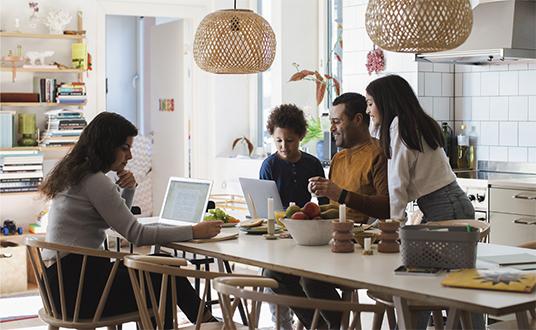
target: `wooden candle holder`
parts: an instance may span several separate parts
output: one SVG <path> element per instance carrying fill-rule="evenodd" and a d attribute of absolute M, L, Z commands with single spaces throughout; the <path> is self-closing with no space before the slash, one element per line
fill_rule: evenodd
<path fill-rule="evenodd" d="M 344 222 L 332 221 L 332 228 L 333 232 L 331 242 L 330 240 L 331 251 L 335 253 L 347 253 L 354 252 L 353 234 L 352 233 L 353 226 L 353 222 Z"/>
<path fill-rule="evenodd" d="M 378 224 L 381 231 L 380 237 L 379 235 L 380 242 L 378 245 L 378 251 L 384 253 L 398 253 L 400 248 L 399 242 L 398 241 L 399 237 L 398 230 L 401 224 L 397 221 L 388 222 L 382 221 Z"/>

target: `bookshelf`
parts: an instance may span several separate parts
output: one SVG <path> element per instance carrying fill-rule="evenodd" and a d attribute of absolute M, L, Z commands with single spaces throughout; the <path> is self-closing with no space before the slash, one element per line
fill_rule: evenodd
<path fill-rule="evenodd" d="M 81 40 L 85 39 L 85 35 L 70 35 L 62 34 L 64 35 L 46 34 L 25 33 L 21 32 L 0 32 L 0 37 L 24 38 L 41 39 L 56 39 L 77 40 Z"/>
<path fill-rule="evenodd" d="M 30 68 L 16 67 L 16 71 L 19 72 L 25 72 L 46 73 L 82 73 L 87 71 L 83 69 L 67 68 L 69 69 L 53 68 Z M 14 68 L 10 67 L 7 67 L 3 66 L 5 67 L 0 67 L 1 72 L 12 72 Z"/>
<path fill-rule="evenodd" d="M 84 106 L 88 103 L 86 102 L 85 102 L 77 104 L 61 103 L 53 102 L 0 102 L 0 107 L 39 107 L 43 108 L 48 107 L 77 107 Z"/>

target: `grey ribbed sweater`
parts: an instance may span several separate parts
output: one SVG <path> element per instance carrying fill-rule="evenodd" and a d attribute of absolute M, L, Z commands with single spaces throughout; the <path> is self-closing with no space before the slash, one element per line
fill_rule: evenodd
<path fill-rule="evenodd" d="M 69 188 L 65 191 L 56 195 L 53 199 L 49 212 L 46 240 L 50 242 L 73 246 L 101 249 L 105 238 L 105 229 L 112 228 L 135 245 L 147 245 L 177 241 L 184 241 L 192 239 L 192 231 L 191 226 L 168 226 L 159 224 L 147 225 L 140 224 L 132 214 L 130 209 L 135 189 L 124 189 L 122 193 L 117 185 L 101 171 L 87 176 L 77 185 Z M 54 256 L 49 251 L 44 251 L 43 257 L 46 261 Z"/>

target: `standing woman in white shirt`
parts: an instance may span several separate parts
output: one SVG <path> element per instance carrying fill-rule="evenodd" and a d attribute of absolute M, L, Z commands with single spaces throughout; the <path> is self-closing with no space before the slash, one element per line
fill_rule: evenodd
<path fill-rule="evenodd" d="M 380 143 L 388 160 L 388 186 L 390 202 L 390 218 L 402 220 L 405 218 L 405 209 L 408 203 L 415 200 L 423 214 L 423 222 L 450 219 L 474 219 L 474 209 L 467 196 L 457 183 L 455 175 L 450 167 L 448 159 L 442 147 L 445 143 L 439 124 L 424 111 L 410 85 L 401 76 L 390 75 L 372 81 L 366 89 L 367 112 L 379 133 Z M 415 319 L 417 329 L 426 329 L 431 312 L 420 312 Z M 483 315 L 471 313 L 473 329 L 485 329 Z"/>
<path fill-rule="evenodd" d="M 410 85 L 402 77 L 395 75 L 390 75 L 375 80 L 368 85 L 366 89 L 367 110 L 373 123 L 379 131 L 379 139 L 388 161 L 388 182 L 390 202 L 390 212 L 391 218 L 401 220 L 405 218 L 405 209 L 408 203 L 415 200 L 424 215 L 423 222 L 436 220 L 459 219 L 474 219 L 474 209 L 469 199 L 456 182 L 456 177 L 451 168 L 447 157 L 442 147 L 445 143 L 439 124 L 432 118 L 425 113 Z"/>

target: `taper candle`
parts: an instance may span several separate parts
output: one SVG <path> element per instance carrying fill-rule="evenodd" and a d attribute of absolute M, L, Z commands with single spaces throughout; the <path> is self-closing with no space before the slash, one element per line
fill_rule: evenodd
<path fill-rule="evenodd" d="M 342 222 L 346 222 L 346 208 L 345 204 L 340 204 L 339 207 L 339 221 Z"/>

